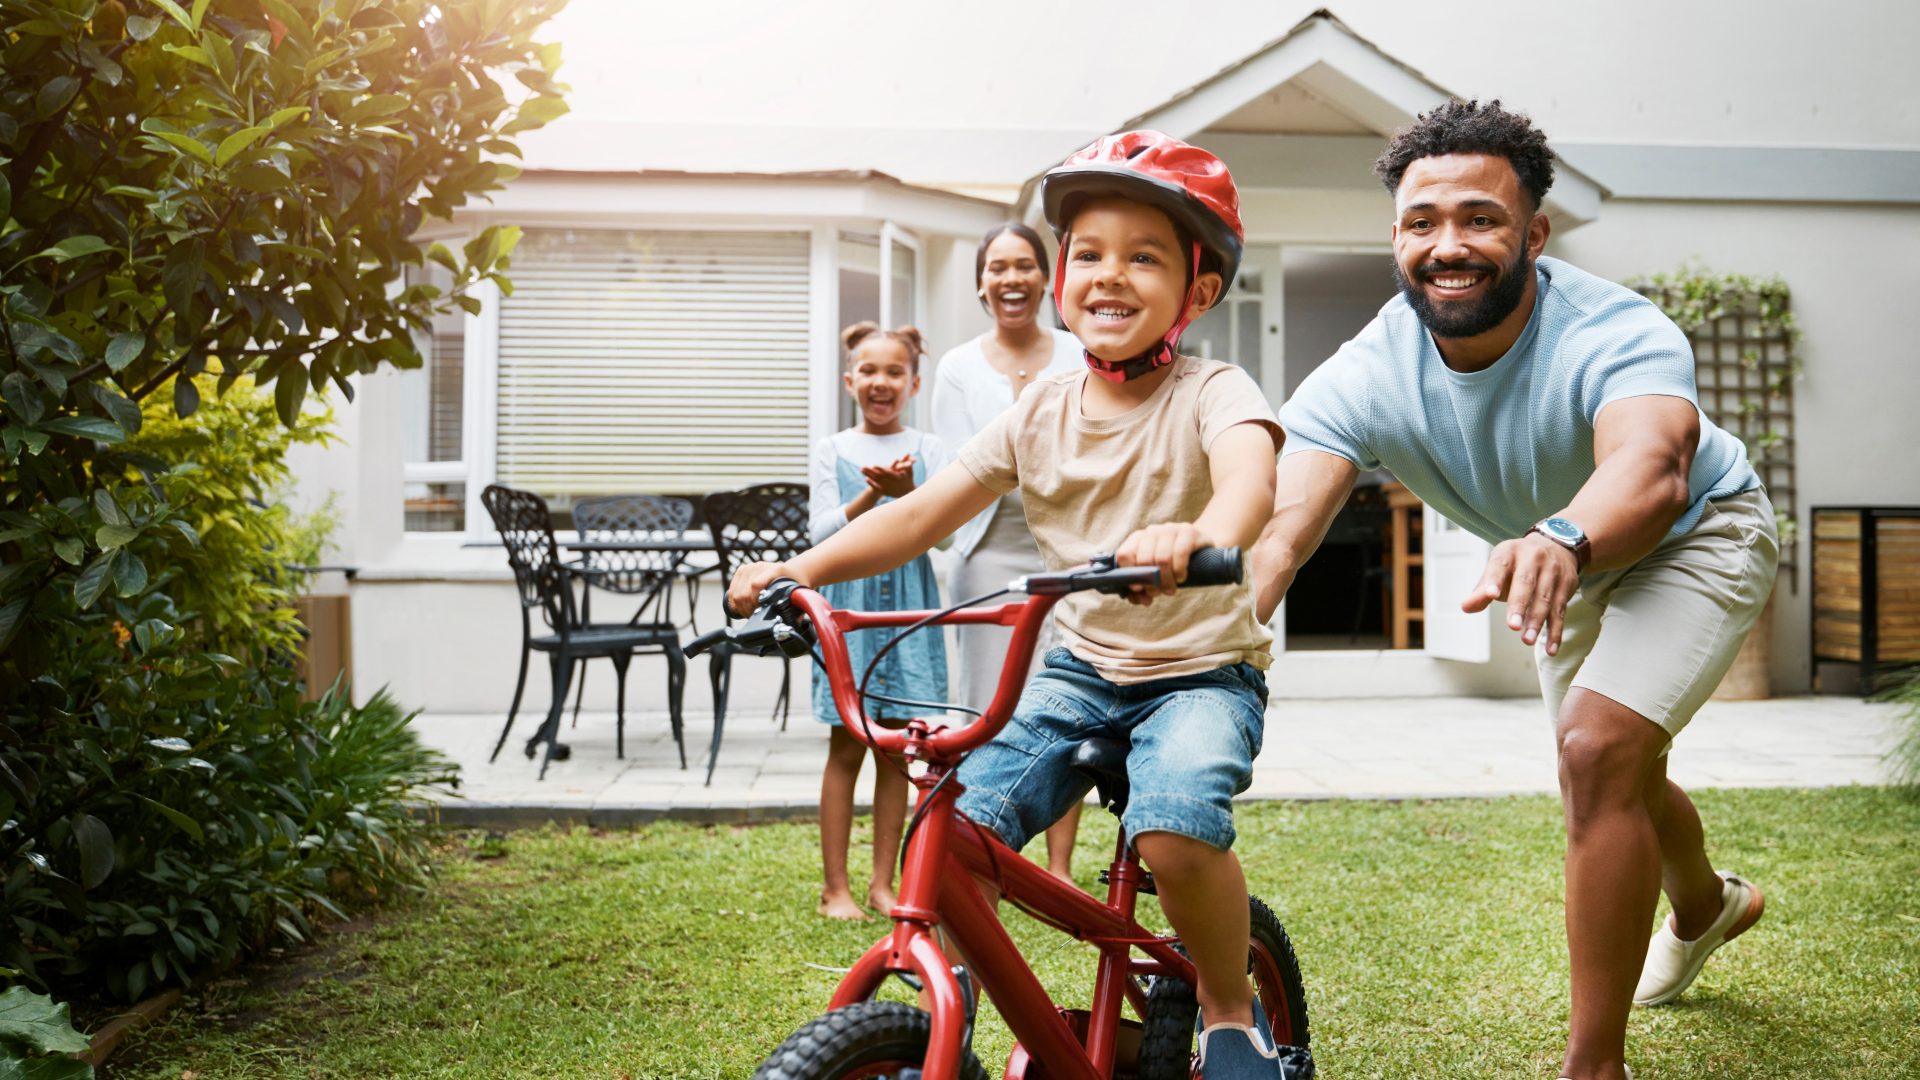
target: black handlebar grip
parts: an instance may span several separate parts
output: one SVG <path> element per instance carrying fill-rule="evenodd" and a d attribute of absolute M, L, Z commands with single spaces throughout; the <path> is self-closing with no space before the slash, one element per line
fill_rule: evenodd
<path fill-rule="evenodd" d="M 727 637 L 728 627 L 722 627 L 699 636 L 683 648 L 683 654 L 688 658 L 693 658 L 707 651 Z"/>
<path fill-rule="evenodd" d="M 1193 551 L 1189 557 L 1186 576 L 1180 587 L 1195 587 L 1240 584 L 1243 578 L 1243 564 L 1241 548 L 1236 547 L 1203 547 Z"/>

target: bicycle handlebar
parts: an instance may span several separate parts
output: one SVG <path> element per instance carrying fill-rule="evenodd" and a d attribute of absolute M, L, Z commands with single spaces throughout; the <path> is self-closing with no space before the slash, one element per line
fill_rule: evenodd
<path fill-rule="evenodd" d="M 931 623 L 991 623 L 1015 628 L 998 692 L 979 722 L 965 728 L 940 729 L 925 737 L 926 746 L 951 760 L 994 737 L 1010 716 L 1046 614 L 1062 595 L 1085 590 L 1121 596 L 1136 586 L 1158 587 L 1161 578 L 1157 566 L 1117 566 L 1111 554 L 1095 555 L 1086 566 L 1067 571 L 1033 574 L 1013 583 L 1009 591 L 1025 592 L 1029 599 L 992 608 L 970 608 L 944 614 Z M 682 650 L 689 659 L 724 644 L 763 656 L 777 652 L 793 659 L 807 655 L 817 641 L 843 717 L 859 717 L 859 699 L 843 635 L 855 628 L 908 625 L 928 618 L 933 612 L 836 612 L 818 592 L 781 577 L 764 590 L 752 615 L 739 624 L 722 627 L 694 639 Z M 1200 548 L 1191 553 L 1181 588 L 1239 584 L 1243 577 L 1243 560 L 1240 548 Z M 878 749 L 896 753 L 906 746 L 908 732 L 847 722 L 847 731 Z"/>

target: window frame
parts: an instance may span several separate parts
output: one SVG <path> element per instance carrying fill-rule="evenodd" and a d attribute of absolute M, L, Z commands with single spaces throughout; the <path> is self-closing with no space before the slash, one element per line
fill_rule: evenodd
<path fill-rule="evenodd" d="M 919 236 L 887 219 L 836 216 L 811 220 L 684 216 L 525 213 L 513 215 L 513 223 L 525 229 L 562 229 L 625 232 L 781 232 L 808 234 L 811 238 L 809 305 L 813 363 L 808 400 L 809 443 L 834 432 L 839 386 L 837 244 L 840 231 L 880 228 L 882 315 L 891 299 L 892 240 L 914 252 L 915 271 L 910 302 L 915 313 L 927 311 L 925 249 Z M 462 462 L 402 463 L 402 483 L 466 481 L 466 520 L 464 531 L 402 531 L 406 542 L 487 546 L 498 544 L 498 534 L 479 499 L 482 491 L 497 478 L 500 291 L 490 283 L 483 283 L 471 293 L 482 301 L 482 312 L 465 320 Z M 463 242 L 502 215 L 476 216 L 459 228 L 424 232 L 415 239 Z M 575 535 L 569 531 L 555 534 L 563 541 Z"/>

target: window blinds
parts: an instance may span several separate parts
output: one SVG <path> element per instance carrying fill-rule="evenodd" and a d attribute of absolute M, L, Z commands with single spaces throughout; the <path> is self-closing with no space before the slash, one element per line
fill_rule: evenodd
<path fill-rule="evenodd" d="M 698 494 L 772 480 L 802 480 L 807 476 L 810 236 L 804 232 L 529 230 L 512 255 L 513 294 L 500 302 L 496 471 L 502 483 L 552 496 L 630 493 Z"/>

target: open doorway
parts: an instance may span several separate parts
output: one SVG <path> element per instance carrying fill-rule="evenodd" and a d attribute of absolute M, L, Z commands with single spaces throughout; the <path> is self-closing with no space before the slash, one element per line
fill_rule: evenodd
<path fill-rule="evenodd" d="M 1420 510 L 1385 471 L 1363 474 L 1319 549 L 1297 576 L 1284 606 L 1286 651 L 1417 648 L 1423 643 L 1419 620 L 1421 603 Z M 1285 395 L 1290 398 L 1305 379 L 1369 322 L 1395 291 L 1388 251 L 1289 247 L 1281 251 L 1284 322 L 1282 365 Z"/>

